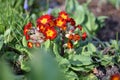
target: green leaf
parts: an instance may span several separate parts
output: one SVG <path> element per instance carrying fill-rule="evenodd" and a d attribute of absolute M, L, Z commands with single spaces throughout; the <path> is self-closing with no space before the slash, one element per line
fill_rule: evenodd
<path fill-rule="evenodd" d="M 81 6 L 79 5 L 76 10 L 73 16 L 74 20 L 75 18 L 76 24 L 76 25 L 81 24 L 85 19 L 85 12 L 83 6 Z"/>
<path fill-rule="evenodd" d="M 88 51 L 95 52 L 97 51 L 95 46 L 91 43 L 89 43 L 87 47 L 88 47 Z"/>
<path fill-rule="evenodd" d="M 5 25 L 4 27 L 1 23 L 0 25 L 0 33 L 2 33 L 3 34 L 5 30 Z"/>
<path fill-rule="evenodd" d="M 27 47 L 27 41 L 25 37 L 26 36 L 23 36 L 22 41 L 23 46 L 26 47 Z"/>
<path fill-rule="evenodd" d="M 111 45 L 112 43 L 111 47 L 116 48 L 114 49 L 119 50 L 119 45 L 117 40 L 111 40 Z"/>
<path fill-rule="evenodd" d="M 80 55 L 73 55 L 70 60 L 70 63 L 75 66 L 79 66 L 90 65 L 92 63 L 91 60 L 90 56 Z"/>
<path fill-rule="evenodd" d="M 79 80 L 98 80 L 98 79 L 95 75 L 91 73 L 92 74 L 85 75 L 87 76 L 81 75 L 79 78 Z"/>
<path fill-rule="evenodd" d="M 51 42 L 52 41 L 48 40 L 44 42 L 44 45 L 46 49 L 50 48 Z"/>
<path fill-rule="evenodd" d="M 70 66 L 71 66 L 69 61 L 66 59 L 61 57 L 60 59 L 59 57 L 59 62 L 58 62 L 61 68 L 65 73 L 66 70 L 67 72 Z"/>
<path fill-rule="evenodd" d="M 60 57 L 60 55 L 58 49 L 59 48 L 57 44 L 53 43 L 53 51 L 56 56 L 56 57 Z"/>
<path fill-rule="evenodd" d="M 72 71 L 70 71 L 66 73 L 67 80 L 79 80 L 79 79 L 76 73 Z"/>
<path fill-rule="evenodd" d="M 4 34 L 4 37 L 8 36 L 11 32 L 11 29 L 10 28 L 6 30 Z"/>
<path fill-rule="evenodd" d="M 21 64 L 21 69 L 27 72 L 31 71 L 30 70 L 30 68 L 28 64 L 28 61 L 23 61 L 22 59 Z"/>
<path fill-rule="evenodd" d="M 91 33 L 97 30 L 98 26 L 96 26 L 97 24 L 95 22 L 96 18 L 93 13 L 87 12 L 87 17 L 88 19 L 86 25 L 88 29 Z"/>
<path fill-rule="evenodd" d="M 88 72 L 92 70 L 93 70 L 94 66 L 95 65 L 90 64 L 92 65 L 79 66 L 71 66 L 70 68 L 74 70 L 75 71 L 77 71 Z"/>
<path fill-rule="evenodd" d="M 2 47 L 4 42 L 3 39 L 3 35 L 0 35 L 0 51 Z"/>
<path fill-rule="evenodd" d="M 75 11 L 79 5 L 78 1 L 76 0 L 66 0 L 66 7 L 65 5 L 67 13 L 70 13 Z"/>
<path fill-rule="evenodd" d="M 104 55 L 101 60 L 101 64 L 105 66 L 112 64 L 112 57 L 108 55 Z"/>
<path fill-rule="evenodd" d="M 6 30 L 4 34 L 4 43 L 7 43 L 12 41 L 14 37 L 11 35 L 11 29 L 10 28 Z"/>

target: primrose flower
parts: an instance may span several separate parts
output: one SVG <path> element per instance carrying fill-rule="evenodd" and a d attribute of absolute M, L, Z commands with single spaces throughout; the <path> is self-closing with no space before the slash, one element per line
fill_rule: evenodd
<path fill-rule="evenodd" d="M 40 24 L 37 25 L 37 26 L 40 32 L 44 32 L 46 28 L 44 25 Z"/>
<path fill-rule="evenodd" d="M 65 11 L 61 11 L 60 13 L 59 11 L 59 16 L 57 17 L 61 17 L 63 19 L 67 20 L 68 19 L 68 15 Z"/>
<path fill-rule="evenodd" d="M 27 23 L 29 24 L 25 25 L 24 30 L 23 32 L 26 38 L 27 41 L 28 39 L 29 41 L 30 37 L 28 33 L 31 28 L 32 28 L 32 24 L 31 23 Z"/>
<path fill-rule="evenodd" d="M 56 38 L 57 34 L 57 31 L 52 27 L 47 27 L 44 33 L 47 39 L 54 40 L 52 39 Z"/>
<path fill-rule="evenodd" d="M 115 74 L 111 76 L 110 80 L 120 80 L 120 74 Z"/>
<path fill-rule="evenodd" d="M 26 35 L 26 40 L 29 40 L 30 38 L 30 36 L 28 35 Z"/>
<path fill-rule="evenodd" d="M 73 40 L 75 41 L 79 41 L 80 39 L 80 35 L 76 34 L 73 36 Z"/>
<path fill-rule="evenodd" d="M 68 49 L 72 49 L 73 48 L 73 44 L 72 41 L 69 40 L 67 43 L 67 47 Z"/>
<path fill-rule="evenodd" d="M 28 42 L 27 45 L 30 49 L 31 48 L 33 47 L 33 43 L 32 42 Z"/>
<path fill-rule="evenodd" d="M 62 28 L 66 25 L 66 21 L 65 20 L 61 18 L 57 18 L 55 22 L 57 27 Z"/>
<path fill-rule="evenodd" d="M 82 30 L 82 26 L 78 25 L 77 24 L 77 28 L 79 28 L 79 30 Z"/>
<path fill-rule="evenodd" d="M 87 36 L 87 33 L 85 31 L 82 35 L 82 40 L 85 40 Z"/>
<path fill-rule="evenodd" d="M 24 30 L 24 35 L 27 35 L 27 33 L 32 26 L 32 23 L 27 23 L 29 24 L 25 25 Z"/>
<path fill-rule="evenodd" d="M 38 18 L 37 21 L 38 24 L 42 24 L 45 25 L 49 23 L 49 21 L 51 21 L 53 17 L 51 15 L 45 14 L 47 15 L 44 15 Z"/>
<path fill-rule="evenodd" d="M 72 26 L 76 26 L 74 25 L 76 24 L 73 18 L 70 18 L 70 23 Z"/>

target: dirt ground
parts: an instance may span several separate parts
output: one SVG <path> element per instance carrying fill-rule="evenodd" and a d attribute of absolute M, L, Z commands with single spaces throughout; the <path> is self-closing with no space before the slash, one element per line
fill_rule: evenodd
<path fill-rule="evenodd" d="M 116 39 L 116 35 L 118 32 L 118 37 L 120 41 L 120 9 L 118 10 L 112 5 L 109 3 L 105 2 L 105 0 L 103 0 L 102 4 L 100 1 L 101 0 L 92 0 L 90 4 L 89 5 L 90 12 L 91 11 L 97 16 L 95 17 L 100 16 L 108 16 L 108 17 L 105 21 L 105 26 L 101 29 L 100 30 L 99 32 L 98 30 L 97 36 L 100 40 L 104 41 L 108 41 L 112 39 Z M 51 4 L 56 5 L 62 7 L 64 6 L 64 2 L 66 1 L 63 0 L 52 0 L 54 3 Z M 80 4 L 81 4 L 87 1 L 88 0 L 78 0 Z"/>
<path fill-rule="evenodd" d="M 118 32 L 118 37 L 120 41 L 120 9 L 118 10 L 109 3 L 103 2 L 105 3 L 100 4 L 99 1 L 100 0 L 92 0 L 92 1 L 89 6 L 90 10 L 97 16 L 108 16 L 108 19 L 105 20 L 105 26 L 97 33 L 97 37 L 101 40 L 105 41 L 109 41 L 111 39 L 116 39 L 116 35 Z"/>

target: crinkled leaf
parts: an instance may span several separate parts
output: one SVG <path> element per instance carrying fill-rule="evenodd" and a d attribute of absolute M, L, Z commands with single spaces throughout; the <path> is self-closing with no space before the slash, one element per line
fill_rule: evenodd
<path fill-rule="evenodd" d="M 76 24 L 76 25 L 81 24 L 85 19 L 85 14 L 84 7 L 79 5 L 76 10 L 73 16 L 74 20 L 75 18 Z"/>
<path fill-rule="evenodd" d="M 70 62 L 66 59 L 61 57 L 60 59 L 59 57 L 59 64 L 63 71 L 67 71 L 68 70 L 70 66 Z"/>
<path fill-rule="evenodd" d="M 79 79 L 76 73 L 72 71 L 66 73 L 67 80 L 79 80 Z"/>
<path fill-rule="evenodd" d="M 66 0 L 66 4 L 65 8 L 66 6 L 66 11 L 69 13 L 74 12 L 76 10 L 79 5 L 77 0 Z"/>
<path fill-rule="evenodd" d="M 79 66 L 90 65 L 92 63 L 91 60 L 90 56 L 80 55 L 73 55 L 70 60 L 70 63 L 75 66 Z"/>

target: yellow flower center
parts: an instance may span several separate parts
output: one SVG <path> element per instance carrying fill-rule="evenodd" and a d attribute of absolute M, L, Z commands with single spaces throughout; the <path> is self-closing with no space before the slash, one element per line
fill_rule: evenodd
<path fill-rule="evenodd" d="M 48 37 L 49 36 L 53 36 L 54 32 L 52 30 L 48 29 L 46 33 Z"/>
<path fill-rule="evenodd" d="M 47 19 L 45 18 L 44 17 L 41 21 L 41 23 L 46 24 L 47 23 Z"/>
<path fill-rule="evenodd" d="M 63 14 L 60 16 L 64 19 L 67 19 L 67 16 L 64 14 Z"/>
<path fill-rule="evenodd" d="M 57 26 L 62 26 L 63 25 L 63 21 L 62 20 L 58 20 L 57 22 Z"/>

